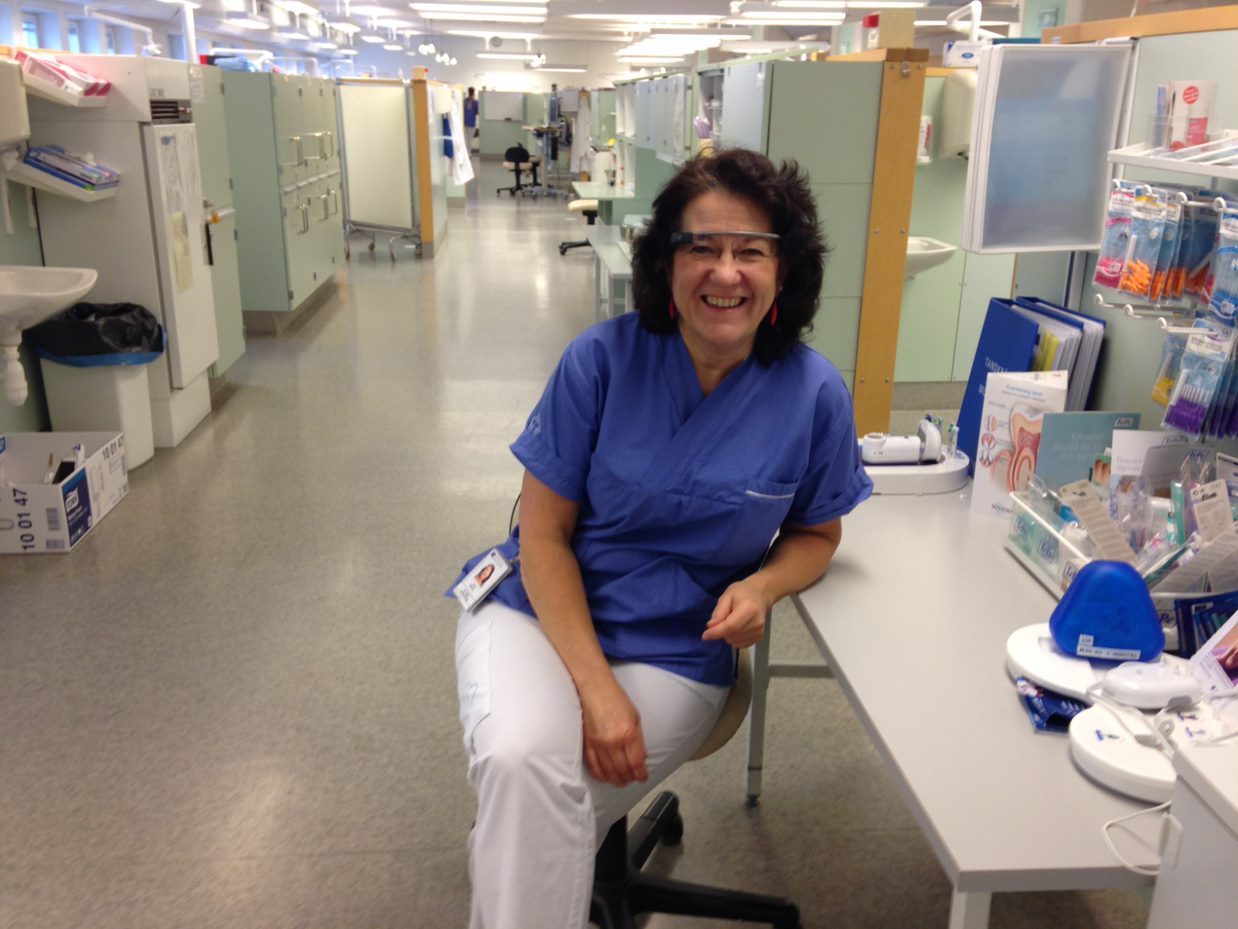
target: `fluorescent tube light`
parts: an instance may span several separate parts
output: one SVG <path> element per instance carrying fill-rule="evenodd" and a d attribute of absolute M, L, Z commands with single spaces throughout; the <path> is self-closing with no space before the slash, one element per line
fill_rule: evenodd
<path fill-rule="evenodd" d="M 270 30 L 271 24 L 267 21 L 258 19 L 248 14 L 243 14 L 236 16 L 228 14 L 225 19 L 226 23 L 235 27 L 248 30 Z"/>
<path fill-rule="evenodd" d="M 474 54 L 478 59 L 495 60 L 508 60 L 531 61 L 536 59 L 540 56 L 535 53 L 490 52 L 479 52 Z"/>
<path fill-rule="evenodd" d="M 307 41 L 309 36 L 293 28 L 276 31 L 274 34 L 275 37 L 283 40 L 296 41 Z"/>
<path fill-rule="evenodd" d="M 361 32 L 362 27 L 346 20 L 340 21 L 328 21 L 326 26 L 341 33 L 351 35 Z"/>
<path fill-rule="evenodd" d="M 325 41 L 319 41 L 311 42 L 308 47 L 312 50 L 319 51 L 333 51 L 339 48 L 338 44 L 333 42 L 323 40 Z"/>
<path fill-rule="evenodd" d="M 629 56 L 619 55 L 617 57 L 620 62 L 630 65 L 663 65 L 678 64 L 682 62 L 682 56 L 677 57 L 663 56 Z"/>
<path fill-rule="evenodd" d="M 276 0 L 274 5 L 283 9 L 290 14 L 310 16 L 319 16 L 320 12 L 318 8 L 300 0 Z M 163 0 L 163 2 L 175 2 L 175 0 Z"/>
<path fill-rule="evenodd" d="M 518 32 L 483 30 L 469 30 L 459 29 L 457 30 L 444 30 L 446 35 L 462 37 L 471 37 L 484 39 L 495 37 L 506 39 L 539 39 L 543 37 L 541 33 L 527 32 Z"/>
<path fill-rule="evenodd" d="M 628 23 L 636 23 L 645 25 L 678 23 L 683 24 L 706 24 L 721 21 L 724 15 L 704 14 L 611 14 L 568 14 L 570 19 L 613 21 Z"/>
<path fill-rule="evenodd" d="M 478 13 L 441 13 L 421 12 L 422 19 L 468 22 L 489 22 L 519 24 L 540 24 L 544 22 L 546 16 L 536 16 Z"/>
<path fill-rule="evenodd" d="M 569 73 L 585 73 L 588 68 L 576 66 L 541 66 L 538 70 L 544 72 Z"/>
<path fill-rule="evenodd" d="M 409 7 L 418 13 L 494 13 L 504 15 L 539 15 L 544 17 L 548 14 L 546 5 L 534 6 L 517 6 L 497 7 L 485 4 L 475 4 L 469 3 L 455 4 L 432 2 L 409 2 Z"/>
<path fill-rule="evenodd" d="M 354 48 L 344 47 L 337 50 L 337 54 L 347 56 L 355 56 L 359 54 L 359 50 Z"/>
<path fill-rule="evenodd" d="M 381 47 L 385 50 L 390 51 L 403 51 L 405 47 L 397 43 L 386 43 Z"/>
<path fill-rule="evenodd" d="M 384 36 L 373 33 L 368 33 L 357 36 L 360 40 L 369 44 L 380 44 L 386 42 L 387 40 Z"/>

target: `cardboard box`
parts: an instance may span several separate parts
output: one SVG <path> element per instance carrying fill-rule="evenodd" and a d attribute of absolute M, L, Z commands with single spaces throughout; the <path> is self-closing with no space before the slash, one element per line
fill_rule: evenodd
<path fill-rule="evenodd" d="M 125 463 L 123 433 L 51 432 L 0 435 L 0 553 L 31 553 L 66 552 L 72 550 L 99 520 L 128 493 L 129 485 Z M 76 443 L 82 443 L 85 462 L 57 484 L 48 483 L 49 455 L 53 469 L 62 458 L 71 456 Z"/>

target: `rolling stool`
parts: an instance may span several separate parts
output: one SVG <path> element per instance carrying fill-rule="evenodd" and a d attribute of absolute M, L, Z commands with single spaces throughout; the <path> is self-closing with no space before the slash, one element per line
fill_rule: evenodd
<path fill-rule="evenodd" d="M 514 146 L 508 148 L 505 152 L 502 164 L 504 168 L 513 171 L 515 182 L 512 186 L 496 188 L 496 196 L 506 191 L 513 197 L 519 192 L 523 193 L 530 185 L 522 184 L 522 175 L 527 172 L 532 172 L 532 186 L 539 186 L 537 171 L 541 159 L 531 155 L 521 146 Z"/>
<path fill-rule="evenodd" d="M 583 214 L 588 225 L 594 225 L 598 214 L 598 201 L 594 199 L 578 199 L 571 201 L 568 205 L 568 211 Z M 569 249 L 586 246 L 590 244 L 587 240 L 563 241 L 558 246 L 560 256 L 565 255 Z"/>
<path fill-rule="evenodd" d="M 629 833 L 626 815 L 611 827 L 595 857 L 595 871 L 590 920 L 604 929 L 634 929 L 633 916 L 651 912 L 772 924 L 777 929 L 801 929 L 798 908 L 786 899 L 719 889 L 643 874 L 640 870 L 659 842 L 674 846 L 682 840 L 684 825 L 679 813 L 677 796 L 665 790 L 651 802 Z M 738 679 L 728 695 L 716 725 L 691 760 L 703 758 L 724 746 L 738 729 L 747 714 L 752 692 L 752 673 L 749 649 L 740 652 Z"/>

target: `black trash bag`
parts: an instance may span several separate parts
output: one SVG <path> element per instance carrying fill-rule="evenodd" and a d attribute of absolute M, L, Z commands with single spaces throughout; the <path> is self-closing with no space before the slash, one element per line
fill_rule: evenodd
<path fill-rule="evenodd" d="M 52 355 L 67 357 L 130 353 L 157 353 L 163 350 L 162 328 L 156 317 L 144 307 L 133 303 L 99 304 L 80 302 L 27 331 L 35 346 Z"/>

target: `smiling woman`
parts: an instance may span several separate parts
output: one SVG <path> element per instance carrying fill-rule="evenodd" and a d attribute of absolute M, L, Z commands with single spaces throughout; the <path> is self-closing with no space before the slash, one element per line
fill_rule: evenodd
<path fill-rule="evenodd" d="M 823 274 L 824 248 L 807 179 L 793 166 L 777 168 L 759 153 L 729 149 L 716 158 L 689 161 L 656 198 L 648 233 L 636 243 L 634 274 L 642 311 L 598 323 L 571 342 L 511 450 L 525 467 L 518 527 L 499 545 L 467 562 L 452 588 L 467 607 L 459 619 L 456 650 L 461 716 L 478 813 L 470 846 L 473 893 L 472 929 L 583 929 L 589 909 L 593 852 L 612 824 L 697 750 L 711 729 L 734 679 L 736 650 L 760 642 L 771 605 L 821 577 L 842 537 L 841 519 L 869 495 L 872 486 L 860 464 L 850 397 L 834 365 L 799 341 L 815 310 Z M 470 583 L 489 558 L 500 564 L 484 603 L 472 598 Z"/>
<path fill-rule="evenodd" d="M 719 301 L 743 295 L 747 301 L 739 306 L 752 336 L 748 349 L 765 365 L 789 352 L 811 328 L 823 279 L 826 249 L 808 179 L 793 162 L 777 167 L 761 154 L 743 149 L 729 149 L 712 158 L 700 157 L 688 163 L 664 188 L 653 205 L 653 217 L 633 249 L 633 296 L 644 328 L 663 335 L 680 330 L 691 351 L 695 324 L 709 316 L 693 308 L 718 308 Z M 684 233 L 696 233 L 689 248 L 685 245 Z"/>

